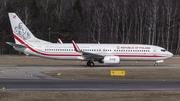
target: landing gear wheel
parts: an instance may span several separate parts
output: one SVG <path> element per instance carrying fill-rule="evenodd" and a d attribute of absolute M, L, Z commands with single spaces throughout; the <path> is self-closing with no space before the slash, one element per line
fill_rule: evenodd
<path fill-rule="evenodd" d="M 90 66 L 93 67 L 94 65 L 94 63 L 92 62 L 90 62 Z"/>
<path fill-rule="evenodd" d="M 156 64 L 155 62 L 154 66 L 158 66 L 157 62 Z"/>
<path fill-rule="evenodd" d="M 87 64 L 87 66 L 93 67 L 94 65 L 95 64 L 91 61 L 88 61 Z"/>
<path fill-rule="evenodd" d="M 88 61 L 87 64 L 87 66 L 90 66 L 90 61 Z"/>

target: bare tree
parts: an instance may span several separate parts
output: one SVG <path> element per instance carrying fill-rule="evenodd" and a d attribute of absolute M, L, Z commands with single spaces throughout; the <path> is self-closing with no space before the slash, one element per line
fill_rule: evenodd
<path fill-rule="evenodd" d="M 156 33 L 157 29 L 156 31 L 157 27 L 156 29 L 157 20 L 157 16 L 159 7 L 158 2 L 159 4 L 159 0 L 152 0 L 152 8 L 153 22 L 153 29 L 152 40 L 152 44 L 153 46 L 156 42 Z"/>
<path fill-rule="evenodd" d="M 115 25 L 115 35 L 116 39 L 115 37 L 116 43 L 118 43 L 118 38 L 119 40 L 118 36 L 119 38 L 119 30 L 120 16 L 121 16 L 120 13 L 121 11 L 119 6 L 120 5 L 116 6 L 115 11 L 116 14 L 115 19 L 116 20 Z"/>
<path fill-rule="evenodd" d="M 122 43 L 125 43 L 125 34 L 126 32 L 125 31 L 128 17 L 127 13 L 128 1 L 129 0 L 122 0 L 123 4 L 123 6 L 122 10 L 123 8 L 122 13 L 122 20 L 121 18 L 122 26 L 122 36 L 120 36 L 124 39 L 122 39 Z"/>
<path fill-rule="evenodd" d="M 39 0 L 40 4 L 44 10 L 47 15 L 48 12 L 49 4 L 50 0 Z"/>
<path fill-rule="evenodd" d="M 178 37 L 177 45 L 176 54 L 180 54 L 180 27 L 179 25 Z"/>
<path fill-rule="evenodd" d="M 100 6 L 96 5 L 98 4 L 96 3 L 94 4 L 95 10 L 93 18 L 94 21 L 96 26 L 97 26 L 97 30 L 98 36 L 97 40 L 99 43 L 101 35 L 101 30 L 103 23 L 103 22 L 104 8 Z"/>
<path fill-rule="evenodd" d="M 25 25 L 27 25 L 28 26 L 31 22 L 30 17 L 31 19 L 31 12 L 28 7 L 29 6 L 25 5 L 24 13 L 25 17 Z"/>
<path fill-rule="evenodd" d="M 134 18 L 134 27 L 133 25 L 134 29 L 134 33 L 133 31 L 134 35 L 134 43 L 137 43 L 138 38 L 138 34 L 137 33 L 139 32 L 138 29 L 139 31 L 138 27 L 139 23 L 138 18 L 138 9 L 137 5 L 134 5 L 133 8 L 134 14 L 133 12 Z"/>
<path fill-rule="evenodd" d="M 143 26 L 144 16 L 146 12 L 145 11 L 147 6 L 147 2 L 144 0 L 139 0 L 138 3 L 138 9 L 139 15 L 138 13 L 139 19 L 139 43 L 142 43 L 143 41 Z"/>
<path fill-rule="evenodd" d="M 87 36 L 88 40 L 88 44 L 90 41 L 90 37 L 92 37 L 94 42 L 96 42 L 94 35 L 95 34 L 91 34 L 93 33 L 93 29 L 96 29 L 92 27 L 93 25 L 93 21 L 91 13 L 92 15 L 92 10 L 91 12 L 92 8 L 90 7 L 92 7 L 95 1 L 93 0 L 84 0 L 82 1 L 81 2 L 84 9 L 83 10 L 83 16 L 87 19 L 86 22 L 87 35 L 89 36 Z"/>
<path fill-rule="evenodd" d="M 93 19 L 94 24 L 93 31 L 94 32 L 96 27 L 97 30 L 97 41 L 100 42 L 102 29 L 103 25 L 104 10 L 104 9 L 103 5 L 98 5 L 97 2 L 93 2 L 94 9 L 94 13 L 92 17 Z"/>
<path fill-rule="evenodd" d="M 171 0 L 164 0 L 166 12 L 167 16 L 166 14 L 167 29 L 167 33 L 166 44 L 166 49 L 169 50 L 170 34 L 170 30 L 172 26 L 171 22 L 172 22 L 174 15 L 175 17 L 175 12 L 173 12 L 175 5 Z"/>
<path fill-rule="evenodd" d="M 108 15 L 108 19 L 110 23 L 109 22 L 110 32 L 110 38 L 109 42 L 112 43 L 114 42 L 114 36 L 113 38 L 114 32 L 115 18 L 115 14 L 116 12 L 114 11 L 118 9 L 116 9 L 118 4 L 118 0 L 107 0 L 109 1 L 105 4 L 108 6 L 109 6 L 109 11 L 107 17 Z M 118 26 L 117 24 L 119 23 L 115 24 Z M 118 11 L 117 13 L 119 13 Z"/>
<path fill-rule="evenodd" d="M 5 11 L 7 3 L 8 0 L 0 0 L 0 18 L 1 20 L 4 15 L 3 14 Z"/>
<path fill-rule="evenodd" d="M 62 10 L 62 0 L 56 0 L 56 4 L 55 13 L 57 16 L 59 20 L 61 18 Z"/>

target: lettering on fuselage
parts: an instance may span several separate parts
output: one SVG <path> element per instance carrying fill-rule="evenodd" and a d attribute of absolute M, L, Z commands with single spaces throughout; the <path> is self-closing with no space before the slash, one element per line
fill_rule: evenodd
<path fill-rule="evenodd" d="M 119 48 L 124 49 L 151 49 L 151 47 L 123 47 L 117 46 L 117 49 L 121 49 Z"/>

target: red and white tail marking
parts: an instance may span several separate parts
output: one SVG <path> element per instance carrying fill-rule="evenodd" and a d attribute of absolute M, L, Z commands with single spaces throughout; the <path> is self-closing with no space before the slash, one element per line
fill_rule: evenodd
<path fill-rule="evenodd" d="M 37 43 L 35 44 L 40 43 L 47 43 L 45 44 L 51 43 L 37 38 L 32 34 L 32 33 L 27 27 L 20 19 L 15 13 L 8 13 L 12 29 L 14 35 L 18 36 L 21 40 L 22 39 L 28 43 L 32 44 L 30 43 Z M 21 44 L 21 43 L 17 41 L 17 38 L 16 40 L 14 36 L 15 42 L 17 44 Z"/>
<path fill-rule="evenodd" d="M 62 40 L 58 38 L 59 43 L 62 44 L 64 43 L 61 41 Z"/>
<path fill-rule="evenodd" d="M 77 46 L 73 40 L 72 41 L 72 42 L 74 49 L 76 52 L 80 52 L 80 50 L 78 46 Z"/>

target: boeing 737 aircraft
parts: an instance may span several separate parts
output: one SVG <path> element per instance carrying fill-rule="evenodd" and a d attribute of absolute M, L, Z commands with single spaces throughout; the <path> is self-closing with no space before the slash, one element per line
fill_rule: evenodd
<path fill-rule="evenodd" d="M 157 66 L 157 63 L 161 62 L 165 59 L 167 59 L 173 56 L 174 55 L 161 47 L 152 45 L 132 44 L 86 44 L 88 43 L 80 44 L 76 44 L 72 39 L 72 43 L 65 43 L 61 44 L 57 43 L 53 43 L 42 40 L 35 37 L 15 13 L 9 13 L 9 17 L 15 41 L 15 43 L 7 42 L 6 43 L 12 46 L 16 50 L 24 53 L 42 57 L 46 58 L 64 60 L 78 60 L 87 61 L 87 66 L 94 66 L 94 62 L 92 61 L 98 61 L 99 63 L 110 64 L 119 64 L 121 60 L 122 61 L 155 61 L 155 66 Z"/>

